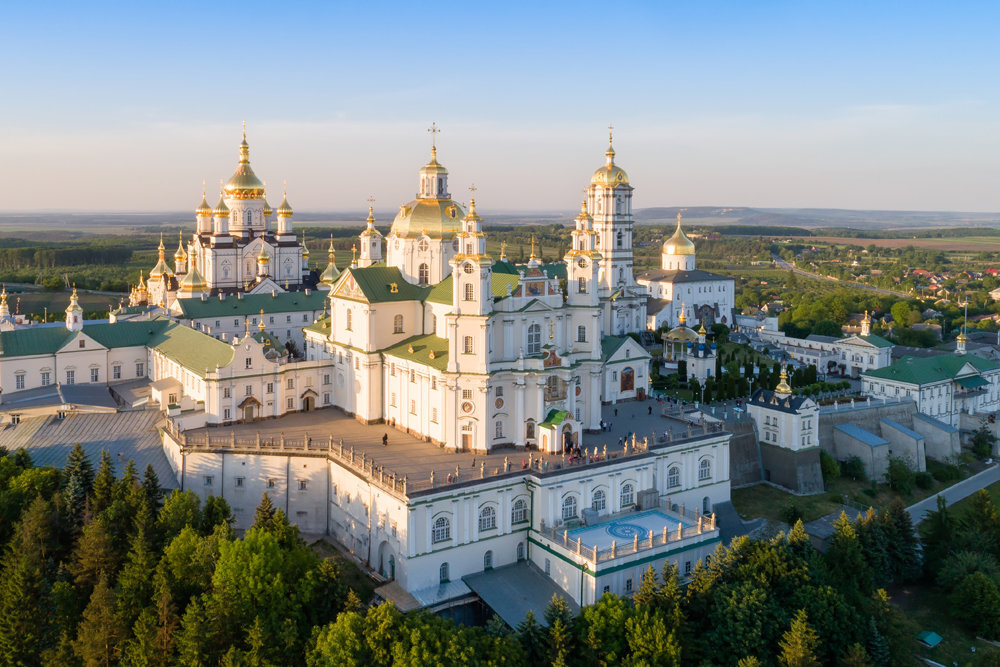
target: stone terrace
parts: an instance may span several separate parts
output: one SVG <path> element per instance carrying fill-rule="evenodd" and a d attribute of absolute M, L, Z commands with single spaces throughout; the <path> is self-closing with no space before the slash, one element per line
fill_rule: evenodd
<path fill-rule="evenodd" d="M 530 467 L 532 474 L 544 476 L 583 465 L 599 466 L 626 456 L 645 455 L 643 438 L 652 436 L 637 432 L 635 445 L 618 446 L 618 427 L 611 433 L 588 434 L 584 437 L 585 457 L 574 461 L 558 456 L 510 447 L 497 449 L 486 455 L 451 451 L 383 424 L 365 425 L 337 408 L 326 408 L 310 412 L 293 414 L 276 419 L 221 427 L 206 427 L 179 433 L 168 428 L 168 432 L 188 451 L 212 451 L 328 457 L 401 497 L 421 495 L 449 487 L 470 485 L 481 479 L 524 475 Z M 690 430 L 675 411 L 671 416 L 655 415 L 651 417 L 659 431 L 654 448 L 700 439 L 720 432 L 719 426 L 696 426 Z M 673 431 L 669 443 L 662 435 L 668 429 Z M 381 445 L 384 433 L 389 435 L 388 446 Z M 636 428 L 648 420 L 632 420 Z"/>

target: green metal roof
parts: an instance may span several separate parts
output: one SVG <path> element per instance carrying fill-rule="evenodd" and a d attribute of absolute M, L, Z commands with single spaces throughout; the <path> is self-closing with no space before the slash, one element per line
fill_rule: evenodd
<path fill-rule="evenodd" d="M 319 318 L 316 322 L 302 329 L 305 331 L 311 331 L 328 337 L 330 333 L 330 318 L 328 315 Z"/>
<path fill-rule="evenodd" d="M 398 301 L 423 301 L 430 292 L 430 288 L 418 286 L 407 282 L 398 268 L 379 264 L 363 268 L 348 268 L 343 271 L 332 291 L 339 297 L 353 298 L 343 293 L 342 286 L 352 277 L 366 300 L 371 303 Z"/>
<path fill-rule="evenodd" d="M 519 275 L 505 272 L 499 273 L 495 271 L 491 274 L 491 296 L 498 301 L 508 296 L 507 290 L 508 284 L 513 292 L 519 280 Z M 453 279 L 450 275 L 433 287 L 427 295 L 426 300 L 434 303 L 445 304 L 453 304 Z"/>
<path fill-rule="evenodd" d="M 878 348 L 893 347 L 894 344 L 878 335 L 870 334 L 867 336 L 859 336 L 860 339 Z"/>
<path fill-rule="evenodd" d="M 152 336 L 162 331 L 171 323 L 163 318 L 149 321 L 131 322 L 122 322 L 111 324 L 97 324 L 85 326 L 83 332 L 107 348 L 115 348 L 147 345 Z"/>
<path fill-rule="evenodd" d="M 29 356 L 47 354 L 53 354 L 77 334 L 67 329 L 63 326 L 58 327 L 36 328 L 9 331 L 0 333 L 0 355 L 7 357 Z"/>
<path fill-rule="evenodd" d="M 410 338 L 382 351 L 384 355 L 406 360 L 434 368 L 443 372 L 447 368 L 448 350 L 448 340 L 432 335 L 422 335 Z M 430 357 L 430 352 L 434 352 L 434 358 Z M 412 347 L 413 353 L 409 352 Z"/>
<path fill-rule="evenodd" d="M 972 389 L 989 385 L 989 382 L 979 375 L 973 375 L 975 376 L 970 376 L 958 378 L 956 381 L 959 385 L 968 389 Z"/>
<path fill-rule="evenodd" d="M 947 354 L 924 358 L 906 357 L 887 367 L 875 370 L 866 371 L 863 375 L 870 378 L 882 379 L 919 385 L 954 379 L 967 363 L 980 372 L 1000 369 L 1000 364 L 972 355 Z"/>
<path fill-rule="evenodd" d="M 568 412 L 559 410 L 550 410 L 544 421 L 539 424 L 540 427 L 548 427 L 557 426 L 563 422 L 568 416 Z"/>
<path fill-rule="evenodd" d="M 204 302 L 199 298 L 181 299 L 177 301 L 181 311 L 180 317 L 184 319 L 197 319 L 228 316 L 250 316 L 259 314 L 262 309 L 267 314 L 286 312 L 311 311 L 322 310 L 328 292 L 321 290 L 312 290 L 307 296 L 305 292 L 279 292 L 275 295 L 267 294 L 245 294 L 241 300 L 234 295 L 229 295 L 225 299 L 207 298 Z"/>
<path fill-rule="evenodd" d="M 628 337 L 604 336 L 601 341 L 602 357 L 604 360 L 608 359 L 622 347 L 625 343 Z"/>
<path fill-rule="evenodd" d="M 178 323 L 171 322 L 161 331 L 150 337 L 149 346 L 203 378 L 206 370 L 214 371 L 217 366 L 225 366 L 232 362 L 234 355 L 234 350 L 229 344 Z"/>

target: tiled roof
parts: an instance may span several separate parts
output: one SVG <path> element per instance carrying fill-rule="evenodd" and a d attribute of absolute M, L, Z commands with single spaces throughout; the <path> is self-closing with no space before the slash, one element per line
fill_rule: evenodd
<path fill-rule="evenodd" d="M 179 299 L 177 303 L 181 311 L 180 318 L 185 319 L 197 319 L 226 316 L 250 316 L 259 314 L 262 309 L 267 314 L 286 312 L 313 311 L 322 310 L 327 291 L 315 290 L 306 295 L 305 291 L 295 292 L 279 292 L 275 295 L 267 294 L 246 294 L 240 299 L 233 295 L 228 296 L 224 299 L 208 298 L 203 301 L 197 298 L 187 299 Z"/>
<path fill-rule="evenodd" d="M 441 371 L 446 370 L 448 355 L 448 340 L 432 335 L 423 335 L 410 338 L 382 351 L 384 355 L 406 360 L 428 366 Z M 433 351 L 433 358 L 430 357 Z"/>
<path fill-rule="evenodd" d="M 922 358 L 906 357 L 887 367 L 879 369 L 866 371 L 863 375 L 867 377 L 920 385 L 953 379 L 967 363 L 980 372 L 1000 369 L 1000 363 L 988 360 L 972 355 L 946 354 Z"/>

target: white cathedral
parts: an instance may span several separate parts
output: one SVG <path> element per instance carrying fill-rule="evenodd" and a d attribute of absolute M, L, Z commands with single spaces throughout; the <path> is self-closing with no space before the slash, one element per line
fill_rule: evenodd
<path fill-rule="evenodd" d="M 729 499 L 729 434 L 696 413 L 664 414 L 650 433 L 638 433 L 622 414 L 630 438 L 602 439 L 602 405 L 644 413 L 649 378 L 650 354 L 626 334 L 645 329 L 649 294 L 633 275 L 632 188 L 609 143 L 605 163 L 593 173 L 565 255 L 566 293 L 533 255 L 524 267 L 486 253 L 486 232 L 473 198 L 467 208 L 453 199 L 435 146 L 419 173 L 417 197 L 400 207 L 386 237 L 380 236 L 371 207 L 351 265 L 338 271 L 331 243 L 325 270 L 310 271 L 307 251 L 291 230 L 292 209 L 284 199 L 273 230 L 263 184 L 251 171 L 245 131 L 238 166 L 213 210 L 204 198 L 196 212 L 195 231 L 168 267 L 162 242 L 156 267 L 108 323 L 86 323 L 74 292 L 64 328 L 0 330 L 0 413 L 19 419 L 18 397 L 73 385 L 148 384 L 151 402 L 164 411 L 163 450 L 181 488 L 227 499 L 241 528 L 248 527 L 262 493 L 268 492 L 302 530 L 330 534 L 388 582 L 383 594 L 404 607 L 430 607 L 477 592 L 486 600 L 494 586 L 475 578 L 502 566 L 533 563 L 542 588 L 554 586 L 580 605 L 595 602 L 605 590 L 629 595 L 647 567 L 675 561 L 685 574 L 721 541 L 712 508 Z"/>

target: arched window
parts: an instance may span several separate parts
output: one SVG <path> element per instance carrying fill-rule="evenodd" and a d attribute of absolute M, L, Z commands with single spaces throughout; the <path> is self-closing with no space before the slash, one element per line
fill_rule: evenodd
<path fill-rule="evenodd" d="M 473 347 L 473 340 L 472 336 L 465 336 L 463 339 L 463 352 L 466 354 L 472 354 L 474 350 Z"/>
<path fill-rule="evenodd" d="M 522 542 L 517 543 L 516 556 L 517 561 L 523 561 L 525 557 L 524 552 L 524 543 Z"/>
<path fill-rule="evenodd" d="M 535 422 L 529 419 L 526 423 L 526 428 L 525 435 L 526 439 L 535 439 Z"/>
<path fill-rule="evenodd" d="M 703 481 L 711 479 L 712 470 L 711 472 L 711 460 L 707 458 L 702 460 L 699 465 L 699 481 Z"/>
<path fill-rule="evenodd" d="M 620 503 L 621 507 L 627 507 L 635 504 L 634 486 L 630 483 L 626 483 L 621 487 L 620 496 Z"/>
<path fill-rule="evenodd" d="M 427 285 L 429 282 L 429 266 L 425 263 L 420 263 L 418 270 L 418 283 L 421 285 Z"/>
<path fill-rule="evenodd" d="M 598 489 L 593 493 L 592 502 L 592 508 L 596 511 L 601 512 L 606 509 L 606 493 L 602 490 Z"/>
<path fill-rule="evenodd" d="M 346 324 L 345 329 L 351 332 L 352 328 L 352 312 L 349 308 L 346 312 Z"/>
<path fill-rule="evenodd" d="M 487 550 L 484 555 L 484 570 L 488 570 L 493 568 L 493 553 L 491 550 Z"/>
<path fill-rule="evenodd" d="M 404 322 L 402 314 L 397 314 L 394 318 L 394 333 L 398 334 L 403 333 L 403 324 Z"/>
<path fill-rule="evenodd" d="M 246 214 L 246 222 L 248 225 L 252 223 L 252 215 L 251 211 L 247 211 Z"/>
<path fill-rule="evenodd" d="M 495 423 L 495 438 L 503 438 L 503 421 L 498 419 Z"/>
<path fill-rule="evenodd" d="M 540 354 L 541 344 L 541 328 L 539 324 L 532 324 L 528 326 L 527 355 L 532 356 Z"/>
<path fill-rule="evenodd" d="M 668 488 L 675 488 L 680 486 L 680 470 L 678 466 L 671 466 L 668 471 Z"/>
<path fill-rule="evenodd" d="M 706 496 L 703 499 L 703 513 L 707 515 L 711 513 L 712 509 L 712 505 L 710 497 Z"/>
<path fill-rule="evenodd" d="M 587 293 L 587 279 L 582 277 L 578 279 L 578 289 L 579 293 Z"/>
<path fill-rule="evenodd" d="M 616 246 L 620 248 L 623 247 L 623 233 L 622 231 L 618 231 L 616 237 Z"/>
<path fill-rule="evenodd" d="M 562 507 L 562 516 L 563 520 L 569 520 L 575 518 L 577 514 L 577 502 L 574 496 L 568 496 L 563 500 Z"/>
<path fill-rule="evenodd" d="M 469 283 L 464 286 L 464 301 L 474 301 L 474 284 Z"/>
<path fill-rule="evenodd" d="M 518 499 L 513 503 L 512 514 L 512 518 L 511 516 L 512 523 L 520 523 L 528 520 L 528 507 L 527 502 L 523 499 Z"/>
<path fill-rule="evenodd" d="M 450 581 L 449 574 L 449 563 L 445 562 L 440 565 L 439 571 L 439 580 L 441 584 L 447 583 Z"/>
<path fill-rule="evenodd" d="M 496 511 L 494 507 L 490 505 L 486 505 L 480 510 L 479 517 L 479 530 L 484 531 L 494 529 L 496 528 Z"/>
<path fill-rule="evenodd" d="M 437 543 L 447 541 L 451 539 L 450 530 L 450 520 L 446 517 L 439 517 L 434 522 L 432 534 L 432 542 Z"/>
<path fill-rule="evenodd" d="M 586 342 L 586 325 L 579 325 L 577 332 L 577 342 Z"/>

